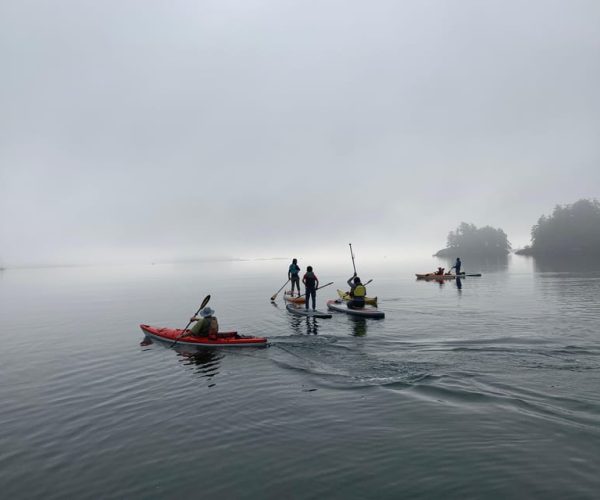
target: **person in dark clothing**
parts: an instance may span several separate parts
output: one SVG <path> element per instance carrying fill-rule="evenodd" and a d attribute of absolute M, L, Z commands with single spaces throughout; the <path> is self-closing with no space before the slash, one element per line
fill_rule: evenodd
<path fill-rule="evenodd" d="M 319 281 L 316 275 L 314 274 L 312 266 L 307 266 L 307 271 L 304 275 L 302 281 L 305 286 L 305 306 L 307 310 L 309 307 L 309 298 L 313 297 L 312 298 L 312 309 L 315 310 L 316 308 L 316 290 L 319 284 Z"/>
<path fill-rule="evenodd" d="M 298 295 L 300 295 L 299 277 L 299 273 L 301 269 L 297 264 L 297 260 L 298 259 L 294 258 L 291 265 L 289 266 L 288 273 L 288 278 L 291 282 L 291 295 L 293 296 L 294 292 L 294 288 L 296 288 Z"/>
<path fill-rule="evenodd" d="M 453 267 L 450 268 L 450 270 L 455 269 L 455 271 L 457 275 L 461 273 L 461 266 L 462 264 L 460 258 L 457 258 L 455 263 Z"/>

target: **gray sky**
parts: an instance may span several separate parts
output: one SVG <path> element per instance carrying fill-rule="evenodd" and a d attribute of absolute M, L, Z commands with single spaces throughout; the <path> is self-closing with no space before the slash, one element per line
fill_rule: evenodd
<path fill-rule="evenodd" d="M 557 204 L 571 203 L 582 197 L 600 197 L 600 4 L 597 0 L 531 1 L 430 0 L 328 1 L 243 0 L 185 1 L 0 0 L 0 264 L 15 265 L 131 259 L 152 260 L 198 256 L 267 257 L 339 252 L 346 258 L 348 241 L 372 255 L 430 254 L 445 245 L 447 233 L 462 221 L 503 228 L 515 247 L 528 243 L 530 227 Z"/>

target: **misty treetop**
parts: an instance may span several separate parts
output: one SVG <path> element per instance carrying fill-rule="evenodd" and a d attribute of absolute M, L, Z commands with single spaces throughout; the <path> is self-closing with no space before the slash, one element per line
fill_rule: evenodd
<path fill-rule="evenodd" d="M 438 251 L 434 256 L 443 257 L 454 257 L 462 255 L 503 256 L 507 255 L 511 249 L 510 243 L 506 234 L 502 229 L 489 226 L 478 228 L 473 224 L 462 222 L 456 230 L 449 233 L 447 239 L 447 248 Z"/>
<path fill-rule="evenodd" d="M 517 252 L 518 254 L 533 255 L 591 254 L 600 252 L 600 202 L 595 199 L 581 199 L 572 204 L 557 205 L 551 216 L 542 215 L 531 230 L 531 246 Z"/>

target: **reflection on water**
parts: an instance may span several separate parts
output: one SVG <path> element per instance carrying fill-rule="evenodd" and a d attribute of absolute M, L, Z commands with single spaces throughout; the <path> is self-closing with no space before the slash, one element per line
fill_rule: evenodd
<path fill-rule="evenodd" d="M 305 317 L 293 315 L 290 315 L 290 323 L 294 333 L 299 335 L 306 334 L 310 335 L 311 334 L 317 335 L 319 328 L 319 324 L 317 318 L 311 317 Z"/>
<path fill-rule="evenodd" d="M 209 380 L 216 376 L 219 372 L 220 361 L 224 358 L 224 354 L 220 349 L 181 345 L 177 345 L 173 346 L 165 342 L 154 342 L 150 337 L 146 336 L 140 343 L 140 346 L 145 347 L 152 345 L 159 345 L 166 348 L 174 350 L 179 358 L 179 362 L 187 366 L 196 366 L 196 372 L 209 379 Z M 212 387 L 216 384 L 212 383 L 208 387 Z"/>
<path fill-rule="evenodd" d="M 524 257 L 524 258 L 533 260 L 534 272 L 558 272 L 581 273 L 589 272 L 595 275 L 600 273 L 600 260 L 596 258 L 588 256 L 542 256 L 538 257 Z"/>
<path fill-rule="evenodd" d="M 367 333 L 367 321 L 365 318 L 349 317 L 352 325 L 352 335 L 356 337 L 364 337 Z"/>
<path fill-rule="evenodd" d="M 450 280 L 442 278 L 438 278 L 432 277 L 434 278 L 424 279 L 416 278 L 415 282 L 422 283 L 428 283 L 426 284 L 433 283 L 437 283 L 441 289 L 444 285 L 448 282 L 453 281 L 455 280 Z"/>
<path fill-rule="evenodd" d="M 209 387 L 212 387 L 216 384 L 212 380 L 219 372 L 220 362 L 225 356 L 222 350 L 216 349 L 199 349 L 193 352 L 184 350 L 177 350 L 177 354 L 181 363 L 187 366 L 196 366 L 195 372 L 212 381 Z"/>
<path fill-rule="evenodd" d="M 457 277 L 455 281 L 456 281 L 456 286 L 459 290 L 460 292 L 462 289 L 462 281 L 460 277 Z"/>

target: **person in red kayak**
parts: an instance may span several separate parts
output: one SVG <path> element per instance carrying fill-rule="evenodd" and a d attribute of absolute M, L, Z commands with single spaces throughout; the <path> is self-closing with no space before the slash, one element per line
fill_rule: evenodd
<path fill-rule="evenodd" d="M 189 335 L 196 337 L 203 337 L 216 338 L 219 328 L 217 319 L 214 315 L 215 311 L 209 307 L 206 307 L 200 311 L 200 318 L 196 316 L 193 317 L 189 320 L 196 323 L 189 329 Z"/>
<path fill-rule="evenodd" d="M 445 269 L 442 267 L 438 267 L 438 270 L 433 274 L 436 275 L 444 275 L 444 273 Z"/>
<path fill-rule="evenodd" d="M 319 284 L 319 281 L 316 275 L 314 274 L 312 266 L 307 266 L 307 271 L 304 275 L 302 281 L 305 286 L 305 308 L 309 310 L 309 298 L 312 297 L 312 309 L 315 310 L 316 308 L 316 290 Z"/>

